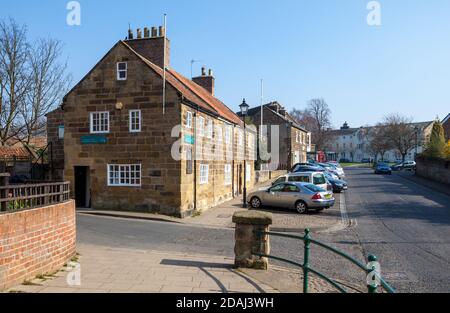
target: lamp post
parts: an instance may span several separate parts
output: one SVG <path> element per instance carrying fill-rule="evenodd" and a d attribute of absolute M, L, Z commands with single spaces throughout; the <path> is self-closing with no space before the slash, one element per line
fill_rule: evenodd
<path fill-rule="evenodd" d="M 418 132 L 419 130 L 417 126 L 413 129 L 415 130 L 415 153 L 414 160 L 416 160 L 418 152 Z"/>
<path fill-rule="evenodd" d="M 243 98 L 243 103 L 239 106 L 240 108 L 244 124 L 244 178 L 243 199 L 243 208 L 247 208 L 247 202 L 246 197 L 247 199 L 246 179 L 247 179 L 246 174 L 247 174 L 246 169 L 246 150 L 247 146 L 246 139 L 246 117 L 248 113 L 249 106 Z"/>

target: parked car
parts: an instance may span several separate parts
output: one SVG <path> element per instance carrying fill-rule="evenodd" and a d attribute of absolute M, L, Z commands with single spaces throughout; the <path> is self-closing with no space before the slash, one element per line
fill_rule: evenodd
<path fill-rule="evenodd" d="M 416 162 L 412 161 L 406 161 L 397 164 L 393 166 L 392 165 L 392 170 L 394 171 L 407 170 L 411 170 L 415 169 L 416 165 Z"/>
<path fill-rule="evenodd" d="M 375 169 L 374 173 L 377 174 L 386 174 L 390 175 L 392 174 L 392 170 L 390 166 L 388 164 L 384 163 L 378 163 Z"/>
<path fill-rule="evenodd" d="M 339 177 L 337 178 L 339 179 L 345 177 L 345 174 L 342 168 L 338 168 L 335 166 L 331 164 L 325 163 L 321 163 L 317 165 L 319 166 L 325 169 L 325 170 L 334 174 Z"/>
<path fill-rule="evenodd" d="M 316 185 L 322 189 L 332 191 L 332 184 L 328 185 L 326 177 L 324 172 L 298 172 L 296 173 L 291 173 L 280 177 L 274 181 L 272 185 L 274 186 L 278 184 L 287 182 L 296 183 L 307 183 Z"/>
<path fill-rule="evenodd" d="M 339 160 L 339 163 L 351 163 L 351 161 L 349 159 L 343 158 Z"/>
<path fill-rule="evenodd" d="M 293 166 L 289 172 L 291 173 L 300 172 L 324 172 L 325 170 L 324 168 L 316 166 L 306 165 L 302 165 L 302 163 L 298 163 Z"/>
<path fill-rule="evenodd" d="M 372 163 L 373 161 L 373 159 L 367 158 L 363 158 L 361 161 L 361 163 Z"/>
<path fill-rule="evenodd" d="M 326 173 L 324 174 L 327 180 L 331 183 L 333 192 L 336 193 L 340 193 L 343 191 L 348 190 L 348 185 L 346 181 L 333 178 L 330 173 Z"/>
<path fill-rule="evenodd" d="M 309 209 L 314 209 L 320 211 L 334 206 L 335 200 L 332 193 L 312 184 L 304 183 L 281 183 L 271 187 L 259 190 L 249 194 L 247 198 L 247 201 L 253 209 L 257 209 L 263 206 L 276 207 L 295 209 L 298 213 L 303 214 L 307 213 Z"/>

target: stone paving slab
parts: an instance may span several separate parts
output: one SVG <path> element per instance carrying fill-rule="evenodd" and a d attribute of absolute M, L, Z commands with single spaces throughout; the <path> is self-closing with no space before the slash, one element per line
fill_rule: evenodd
<path fill-rule="evenodd" d="M 288 292 L 301 292 L 297 285 L 298 278 L 295 270 L 278 268 L 274 268 L 267 271 L 233 269 L 233 259 L 219 256 L 201 255 L 191 255 L 180 253 L 168 253 L 156 251 L 142 251 L 106 248 L 97 246 L 79 245 L 79 251 L 81 255 L 77 263 L 72 263 L 51 277 L 31 281 L 26 284 L 13 287 L 6 292 L 37 293 L 267 293 Z M 329 288 L 312 278 L 311 292 L 329 292 Z M 69 285 L 66 279 L 75 275 L 80 278 L 79 284 Z"/>

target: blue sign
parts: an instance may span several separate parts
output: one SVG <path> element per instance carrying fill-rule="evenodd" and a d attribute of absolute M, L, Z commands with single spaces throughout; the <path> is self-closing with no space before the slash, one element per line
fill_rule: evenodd
<path fill-rule="evenodd" d="M 188 144 L 192 144 L 192 146 L 195 142 L 195 140 L 194 136 L 190 135 L 185 135 L 184 140 L 184 142 Z"/>
<path fill-rule="evenodd" d="M 107 137 L 103 136 L 82 136 L 81 139 L 81 144 L 106 144 L 107 142 Z"/>

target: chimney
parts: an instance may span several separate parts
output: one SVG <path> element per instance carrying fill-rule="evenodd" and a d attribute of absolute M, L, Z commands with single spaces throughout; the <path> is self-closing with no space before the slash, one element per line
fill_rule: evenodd
<path fill-rule="evenodd" d="M 208 75 L 206 75 L 206 69 L 207 68 L 203 67 L 202 68 L 201 76 L 195 77 L 192 80 L 198 85 L 202 87 L 214 96 L 214 91 L 215 79 L 213 76 L 213 72 L 211 69 L 208 71 Z"/>
<path fill-rule="evenodd" d="M 144 37 L 142 37 L 142 33 L 141 28 L 137 29 L 137 37 L 138 38 L 134 39 L 131 29 L 129 32 L 128 39 L 126 42 L 129 46 L 139 54 L 151 62 L 158 66 L 162 68 L 164 67 L 164 54 L 166 61 L 165 67 L 169 67 L 170 63 L 170 40 L 166 37 L 166 33 L 165 28 L 161 26 L 159 29 L 159 37 L 158 34 L 158 27 L 151 27 L 151 33 L 148 27 L 144 27 Z M 164 42 L 167 49 L 164 52 Z"/>
<path fill-rule="evenodd" d="M 128 31 L 128 40 L 132 40 L 134 37 L 133 32 L 130 28 Z"/>
<path fill-rule="evenodd" d="M 156 27 L 152 27 L 151 30 L 151 37 L 153 38 L 157 37 L 157 29 Z"/>

